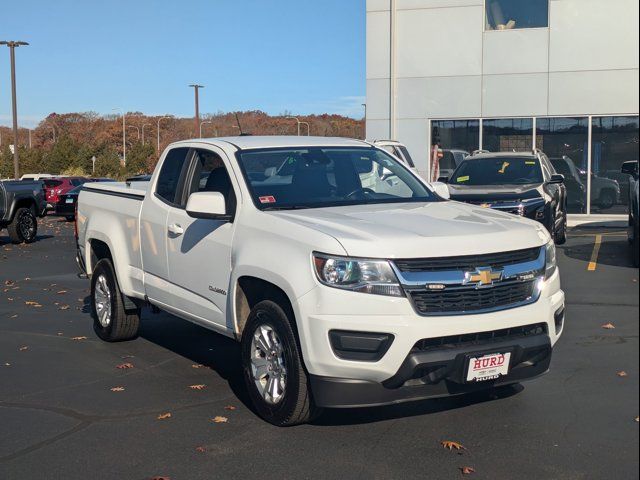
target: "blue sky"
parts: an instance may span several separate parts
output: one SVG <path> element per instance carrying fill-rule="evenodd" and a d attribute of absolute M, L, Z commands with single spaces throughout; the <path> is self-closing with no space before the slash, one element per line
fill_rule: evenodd
<path fill-rule="evenodd" d="M 200 83 L 207 87 L 201 91 L 201 113 L 259 109 L 275 115 L 287 110 L 297 114 L 338 113 L 361 118 L 365 92 L 365 0 L 35 0 L 3 1 L 0 10 L 0 40 L 24 40 L 32 45 L 16 50 L 18 85 L 18 111 L 21 126 L 31 127 L 51 112 L 93 111 L 109 115 L 115 107 L 151 114 L 169 113 L 180 116 L 193 116 L 193 93 L 187 84 Z M 0 46 L 0 124 L 11 124 L 9 50 Z"/>

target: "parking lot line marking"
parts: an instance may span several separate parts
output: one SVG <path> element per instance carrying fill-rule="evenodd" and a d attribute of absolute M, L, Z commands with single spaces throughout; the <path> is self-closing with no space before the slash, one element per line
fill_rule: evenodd
<path fill-rule="evenodd" d="M 602 235 L 596 235 L 595 240 L 594 247 L 589 265 L 588 266 L 588 271 L 595 271 L 597 267 L 597 262 L 600 249 L 602 241 Z"/>

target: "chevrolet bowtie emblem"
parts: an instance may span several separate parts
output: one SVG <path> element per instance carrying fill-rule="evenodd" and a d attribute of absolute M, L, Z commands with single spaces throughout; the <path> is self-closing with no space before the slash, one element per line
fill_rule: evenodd
<path fill-rule="evenodd" d="M 465 272 L 465 284 L 475 284 L 479 287 L 492 285 L 495 281 L 499 281 L 502 279 L 503 273 L 501 270 L 495 270 L 488 268 L 478 268 L 473 272 Z"/>

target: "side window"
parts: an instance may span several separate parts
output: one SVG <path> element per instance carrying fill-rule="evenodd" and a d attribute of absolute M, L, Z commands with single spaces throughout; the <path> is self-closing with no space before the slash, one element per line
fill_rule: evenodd
<path fill-rule="evenodd" d="M 200 192 L 217 192 L 222 193 L 225 199 L 227 214 L 234 215 L 236 208 L 236 198 L 229 174 L 221 157 L 213 151 L 205 150 L 196 150 L 194 153 L 194 167 L 188 194 Z"/>
<path fill-rule="evenodd" d="M 156 187 L 156 194 L 163 199 L 172 204 L 178 203 L 176 199 L 181 195 L 180 188 L 180 182 L 189 148 L 174 148 L 167 155 L 160 171 Z"/>

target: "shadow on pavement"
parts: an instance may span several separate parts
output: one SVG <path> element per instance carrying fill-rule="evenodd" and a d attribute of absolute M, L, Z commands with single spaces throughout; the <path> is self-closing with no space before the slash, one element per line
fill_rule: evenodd
<path fill-rule="evenodd" d="M 619 236 L 604 235 L 598 257 L 597 263 L 601 265 L 634 268 L 632 263 L 631 252 L 631 248 L 626 238 L 623 236 L 624 232 L 621 232 Z M 595 238 L 598 233 L 581 232 L 581 236 L 577 242 L 575 239 L 564 246 L 559 247 L 567 257 L 588 263 L 590 262 L 594 248 Z"/>

